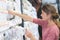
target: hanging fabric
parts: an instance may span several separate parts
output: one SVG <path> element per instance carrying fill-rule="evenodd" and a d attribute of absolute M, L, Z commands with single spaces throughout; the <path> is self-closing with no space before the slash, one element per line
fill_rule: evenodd
<path fill-rule="evenodd" d="M 21 7 L 21 12 L 23 15 L 23 0 L 20 0 L 21 4 L 20 3 Z M 24 27 L 24 20 L 22 18 L 22 27 Z M 23 35 L 23 40 L 25 40 L 25 35 Z"/>

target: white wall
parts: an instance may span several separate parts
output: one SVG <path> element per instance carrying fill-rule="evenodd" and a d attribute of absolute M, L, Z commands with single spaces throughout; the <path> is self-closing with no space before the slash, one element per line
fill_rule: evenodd
<path fill-rule="evenodd" d="M 45 2 L 50 3 L 56 3 L 56 0 L 42 0 L 43 3 L 47 3 Z"/>

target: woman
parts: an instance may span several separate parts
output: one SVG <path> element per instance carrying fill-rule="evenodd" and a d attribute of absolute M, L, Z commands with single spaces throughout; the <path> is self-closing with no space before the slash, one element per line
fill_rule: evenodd
<path fill-rule="evenodd" d="M 59 16 L 58 17 L 58 13 L 56 13 L 56 9 L 52 6 L 48 4 L 47 4 L 43 6 L 42 9 L 42 15 L 41 13 L 42 19 L 39 19 L 33 18 L 24 14 L 18 14 L 18 12 L 12 11 L 9 10 L 8 12 L 13 15 L 16 15 L 22 18 L 27 21 L 30 21 L 37 24 L 42 26 L 42 40 L 58 40 L 59 36 L 59 32 L 57 20 L 56 20 Z M 31 32 L 27 31 L 28 33 L 25 34 L 30 38 L 32 39 L 30 40 L 35 40 L 35 39 L 32 34 Z"/>

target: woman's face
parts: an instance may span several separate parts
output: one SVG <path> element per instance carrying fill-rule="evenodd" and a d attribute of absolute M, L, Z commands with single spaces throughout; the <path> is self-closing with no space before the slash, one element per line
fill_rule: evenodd
<path fill-rule="evenodd" d="M 44 20 L 49 19 L 50 19 L 51 15 L 50 17 L 50 14 L 46 15 L 48 14 L 42 10 L 42 15 L 41 13 L 42 19 L 46 19 Z"/>

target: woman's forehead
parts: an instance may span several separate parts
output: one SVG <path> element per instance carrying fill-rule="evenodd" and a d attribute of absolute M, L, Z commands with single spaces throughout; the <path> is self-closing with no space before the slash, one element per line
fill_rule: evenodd
<path fill-rule="evenodd" d="M 42 14 L 46 14 L 47 13 L 42 10 Z"/>
<path fill-rule="evenodd" d="M 42 12 L 44 12 L 43 9 Z"/>

